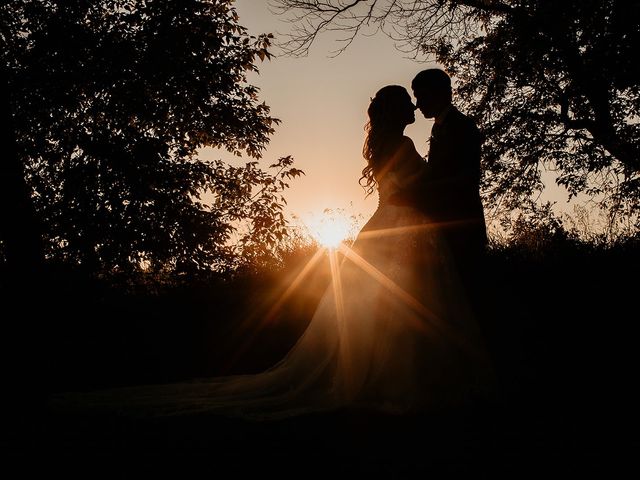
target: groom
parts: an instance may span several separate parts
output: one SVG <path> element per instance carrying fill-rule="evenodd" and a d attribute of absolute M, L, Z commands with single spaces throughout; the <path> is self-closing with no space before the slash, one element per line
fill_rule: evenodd
<path fill-rule="evenodd" d="M 487 241 L 486 225 L 480 194 L 480 172 L 481 134 L 473 120 L 462 113 L 452 103 L 451 79 L 444 70 L 433 68 L 418 72 L 411 84 L 417 107 L 425 117 L 435 119 L 431 134 L 426 173 L 421 182 L 398 198 L 398 203 L 411 203 L 427 214 L 430 227 L 437 228 L 442 234 L 450 249 L 464 288 L 473 308 L 477 310 L 480 294 L 479 290 L 483 259 Z"/>

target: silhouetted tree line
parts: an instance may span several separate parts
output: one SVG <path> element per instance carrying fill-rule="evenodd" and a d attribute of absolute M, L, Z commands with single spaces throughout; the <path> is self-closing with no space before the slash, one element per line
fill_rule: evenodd
<path fill-rule="evenodd" d="M 32 269 L 46 261 L 79 266 L 89 273 L 187 273 L 233 269 L 241 255 L 252 258 L 266 255 L 284 238 L 286 223 L 282 212 L 287 181 L 301 174 L 290 157 L 280 158 L 266 170 L 257 163 L 278 121 L 258 96 L 258 89 L 247 83 L 246 72 L 258 70 L 256 62 L 270 57 L 271 35 L 252 36 L 240 25 L 232 0 L 146 0 L 56 1 L 17 0 L 0 5 L 0 65 L 3 119 L 0 169 L 0 245 L 4 262 L 11 275 L 34 274 Z M 246 154 L 253 159 L 241 166 L 198 158 L 198 151 L 204 147 L 222 148 L 239 156 Z"/>

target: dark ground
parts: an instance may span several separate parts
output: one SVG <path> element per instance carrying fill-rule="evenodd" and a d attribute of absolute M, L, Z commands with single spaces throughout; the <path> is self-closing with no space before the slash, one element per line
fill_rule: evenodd
<path fill-rule="evenodd" d="M 579 253 L 534 259 L 503 256 L 494 258 L 488 283 L 495 294 L 490 321 L 485 321 L 501 381 L 501 396 L 494 402 L 468 410 L 430 415 L 397 417 L 356 410 L 312 415 L 276 422 L 246 422 L 203 415 L 156 419 L 134 419 L 123 416 L 88 416 L 79 412 L 53 414 L 45 408 L 47 396 L 54 392 L 175 381 L 224 373 L 260 371 L 282 357 L 305 326 L 288 320 L 308 316 L 317 298 L 309 297 L 283 306 L 281 319 L 260 330 L 256 323 L 273 299 L 264 280 L 228 288 L 217 285 L 175 291 L 165 296 L 125 295 L 70 280 L 48 284 L 47 293 L 35 302 L 32 291 L 26 298 L 4 297 L 4 311 L 3 353 L 2 464 L 10 478 L 200 478 L 244 478 L 273 474 L 277 478 L 426 478 L 474 477 L 544 478 L 552 476 L 606 478 L 634 478 L 640 474 L 640 425 L 638 381 L 640 327 L 636 313 L 638 254 L 620 256 Z M 231 364 L 229 360 L 242 339 L 221 318 L 251 318 L 241 332 L 257 332 L 247 353 Z"/>
<path fill-rule="evenodd" d="M 350 411 L 311 415 L 278 422 L 254 423 L 204 416 L 147 420 L 118 417 L 84 417 L 80 415 L 39 416 L 32 413 L 17 422 L 19 427 L 4 447 L 5 459 L 2 465 L 18 467 L 10 478 L 41 478 L 52 476 L 63 478 L 197 478 L 207 475 L 216 478 L 244 478 L 273 474 L 277 478 L 355 478 L 448 478 L 465 475 L 475 478 L 546 478 L 551 476 L 601 478 L 634 478 L 639 473 L 640 443 L 637 436 L 637 424 L 626 423 L 613 412 L 605 415 L 558 408 L 542 411 L 543 405 L 532 403 L 519 410 L 505 408 L 435 416 L 397 417 Z"/>

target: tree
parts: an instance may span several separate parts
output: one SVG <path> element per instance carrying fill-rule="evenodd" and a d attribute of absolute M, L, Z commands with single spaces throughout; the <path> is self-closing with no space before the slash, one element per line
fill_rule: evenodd
<path fill-rule="evenodd" d="M 320 33 L 337 29 L 345 34 L 337 53 L 344 49 L 363 29 L 378 28 L 394 39 L 399 49 L 416 58 L 435 60 L 451 73 L 457 83 L 457 95 L 462 107 L 478 121 L 485 134 L 483 194 L 488 205 L 502 205 L 510 209 L 526 204 L 527 199 L 535 198 L 544 187 L 541 176 L 544 169 L 556 172 L 558 184 L 566 187 L 570 198 L 582 194 L 609 213 L 612 224 L 622 215 L 635 217 L 635 226 L 639 228 L 640 196 L 640 67 L 635 58 L 640 39 L 640 2 L 636 0 L 564 0 L 560 2 L 532 0 L 329 0 L 321 2 L 300 0 L 271 0 L 278 13 L 290 15 L 294 28 L 282 47 L 287 54 L 304 55 Z"/>
<path fill-rule="evenodd" d="M 257 70 L 256 61 L 270 58 L 271 35 L 250 36 L 240 24 L 232 0 L 49 0 L 17 0 L 0 5 L 0 55 L 10 126 L 4 133 L 2 184 L 4 212 L 0 231 L 7 262 L 19 266 L 28 254 L 11 247 L 23 243 L 25 221 L 32 218 L 31 238 L 39 233 L 43 236 L 32 241 L 31 257 L 41 243 L 40 257 L 83 265 L 92 272 L 135 271 L 143 267 L 156 270 L 185 271 L 225 268 L 235 252 L 228 244 L 239 223 L 248 222 L 248 241 L 268 249 L 276 241 L 269 234 L 282 231 L 285 221 L 281 213 L 285 180 L 301 174 L 287 157 L 274 163 L 275 173 L 263 172 L 253 160 L 237 168 L 221 161 L 203 161 L 197 155 L 203 147 L 219 148 L 259 160 L 278 120 L 270 115 L 269 107 L 258 99 L 258 89 L 247 83 L 246 73 Z M 18 185 L 24 185 L 24 203 L 17 198 Z"/>

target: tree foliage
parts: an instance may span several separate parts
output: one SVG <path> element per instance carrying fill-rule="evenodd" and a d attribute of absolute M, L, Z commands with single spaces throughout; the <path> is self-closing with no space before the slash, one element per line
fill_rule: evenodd
<path fill-rule="evenodd" d="M 640 39 L 640 2 L 636 0 L 565 0 L 558 2 L 539 0 L 331 0 L 320 2 L 301 0 L 272 0 L 272 4 L 293 22 L 293 29 L 282 47 L 289 54 L 306 54 L 319 33 L 329 30 L 340 30 L 345 35 L 337 52 L 345 48 L 364 29 L 378 28 L 396 40 L 399 49 L 416 58 L 434 60 L 444 66 L 456 80 L 458 103 L 478 121 L 485 134 L 483 195 L 487 204 L 512 209 L 537 196 L 544 187 L 542 175 L 545 170 L 554 172 L 558 183 L 566 188 L 570 197 L 581 195 L 607 211 L 611 220 L 634 217 L 637 229 L 640 207 L 640 67 L 635 55 Z"/>
<path fill-rule="evenodd" d="M 142 268 L 187 271 L 227 267 L 238 252 L 228 244 L 243 223 L 248 227 L 242 244 L 270 248 L 284 227 L 282 190 L 289 186 L 283 181 L 301 174 L 288 156 L 272 165 L 276 172 L 262 170 L 257 163 L 278 121 L 258 96 L 258 88 L 247 83 L 246 73 L 258 70 L 256 62 L 270 57 L 271 35 L 252 36 L 240 25 L 232 0 L 16 0 L 0 6 L 1 66 L 9 95 L 10 118 L 17 162 L 26 182 L 41 230 L 46 257 L 84 265 L 92 271 L 130 271 Z M 256 159 L 241 166 L 199 159 L 198 154 L 203 147 L 213 147 Z M 10 258 L 9 240 L 21 225 L 4 221 L 2 226 L 3 240 Z"/>

